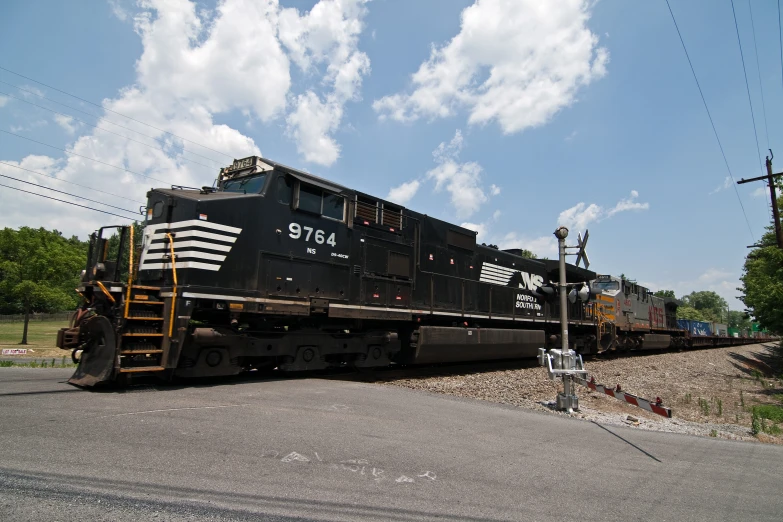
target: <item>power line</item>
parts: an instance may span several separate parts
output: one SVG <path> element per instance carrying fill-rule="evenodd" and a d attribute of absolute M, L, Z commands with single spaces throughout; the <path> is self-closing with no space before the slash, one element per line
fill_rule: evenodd
<path fill-rule="evenodd" d="M 91 210 L 102 213 L 111 215 L 122 218 L 128 220 L 132 218 L 124 216 L 119 215 L 114 213 L 94 208 L 64 200 L 29 191 L 8 185 L 0 184 L 0 186 L 23 192 L 56 201 Z"/>
<path fill-rule="evenodd" d="M 755 238 L 745 210 L 737 188 L 735 180 L 732 173 L 710 112 L 701 88 L 682 36 L 668 0 L 666 0 L 667 5 L 688 62 L 705 108 L 725 164 L 730 177 L 733 183 L 733 187 L 750 233 L 755 244 Z"/>
<path fill-rule="evenodd" d="M 740 53 L 743 71 L 751 114 L 755 139 L 757 144 L 757 151 L 762 172 L 765 172 L 763 165 L 762 156 L 757 133 L 757 130 L 750 92 L 749 90 L 749 86 L 741 43 L 735 9 L 733 0 L 731 0 L 731 3 Z"/>
<path fill-rule="evenodd" d="M 166 152 L 163 148 L 157 147 L 131 138 L 98 126 L 74 117 L 68 114 L 61 113 L 52 109 L 23 99 L 4 92 L 0 90 L 0 94 L 34 106 L 51 112 L 55 114 L 67 117 L 99 130 L 121 137 L 135 143 L 140 144 L 158 151 Z M 182 156 L 182 159 L 212 170 L 214 168 Z"/>
<path fill-rule="evenodd" d="M 51 99 L 43 95 L 14 84 L 0 80 L 0 83 L 6 85 L 48 101 L 95 118 L 98 120 L 135 133 L 153 140 L 163 145 L 164 143 L 162 139 L 154 137 L 137 130 L 117 123 L 92 113 L 72 106 L 56 100 Z M 191 154 L 207 160 L 222 166 L 221 162 L 200 154 L 194 152 L 188 149 L 183 146 L 182 151 Z M 27 103 L 31 103 L 19 98 L 15 98 Z M 40 106 L 42 109 L 47 107 Z"/>
<path fill-rule="evenodd" d="M 42 185 L 28 181 L 16 178 L 2 174 L 0 174 L 0 177 L 2 177 L 23 183 L 35 186 L 77 198 L 90 202 L 102 205 L 126 212 L 131 214 L 135 214 L 134 212 L 126 209 L 105 203 L 80 196 Z"/>
<path fill-rule="evenodd" d="M 62 90 L 8 69 L 4 67 L 0 66 L 0 69 L 43 86 L 72 97 L 81 101 L 87 103 L 131 120 L 146 126 L 175 137 L 187 142 L 197 145 L 211 151 L 233 159 L 233 156 L 198 143 L 194 141 L 187 139 L 165 130 L 110 109 Z"/>
<path fill-rule="evenodd" d="M 96 162 L 107 166 L 133 174 L 161 183 L 167 184 L 167 182 L 121 167 L 114 165 L 86 156 L 58 147 L 41 142 L 24 136 L 0 129 L 1 132 L 11 135 L 42 145 L 76 156 Z"/>
<path fill-rule="evenodd" d="M 770 149 L 769 136 L 767 120 L 765 101 L 763 89 L 763 84 L 761 74 L 757 47 L 755 25 L 752 12 L 752 2 L 748 2 L 751 20 L 753 39 L 755 56 L 757 64 L 757 68 L 759 80 L 761 95 L 765 129 L 765 133 L 767 145 L 767 149 Z"/>
<path fill-rule="evenodd" d="M 758 53 L 754 18 L 752 12 L 752 2 L 748 1 L 750 15 L 754 47 L 754 51 L 757 64 L 757 68 L 762 104 L 763 113 L 765 128 L 765 135 L 768 150 L 771 150 L 769 139 L 769 135 L 767 118 L 765 100 Z M 774 220 L 771 203 L 767 205 L 768 215 L 770 220 Z"/>
<path fill-rule="evenodd" d="M 55 180 L 67 183 L 90 190 L 112 196 L 143 205 L 144 203 L 130 199 L 126 197 L 115 194 L 84 185 L 79 184 L 75 182 L 58 178 L 56 176 L 44 174 L 36 171 L 2 161 L 0 161 L 0 164 L 25 171 L 34 174 L 45 177 L 49 177 Z"/>

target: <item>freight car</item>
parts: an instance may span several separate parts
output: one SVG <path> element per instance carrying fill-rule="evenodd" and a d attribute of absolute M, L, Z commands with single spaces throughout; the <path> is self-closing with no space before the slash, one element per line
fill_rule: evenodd
<path fill-rule="evenodd" d="M 58 346 L 82 354 L 71 383 L 88 386 L 143 374 L 166 378 L 228 375 L 251 369 L 308 370 L 347 366 L 360 367 L 533 357 L 539 347 L 559 344 L 559 308 L 549 282 L 557 279 L 558 262 L 522 258 L 517 250 L 502 250 L 477 244 L 475 232 L 263 158 L 249 157 L 221 170 L 215 187 L 156 189 L 149 191 L 142 245 L 135 248 L 132 227 L 104 227 L 92 234 L 86 269 L 78 290 L 85 299 L 72 327 L 58 333 Z M 569 305 L 570 337 L 573 347 L 585 352 L 597 351 L 596 323 L 588 305 L 578 300 Z M 595 273 L 568 264 L 567 280 L 574 285 L 595 278 Z M 110 260 L 107 234 L 119 228 L 119 247 Z"/>
<path fill-rule="evenodd" d="M 601 349 L 618 351 L 728 346 L 772 339 L 767 336 L 757 338 L 753 340 L 747 337 L 735 337 L 729 334 L 727 326 L 715 323 L 677 319 L 678 300 L 656 296 L 647 288 L 625 278 L 599 274 L 591 283 L 591 289 L 594 296 L 596 312 L 602 333 L 600 340 Z"/>

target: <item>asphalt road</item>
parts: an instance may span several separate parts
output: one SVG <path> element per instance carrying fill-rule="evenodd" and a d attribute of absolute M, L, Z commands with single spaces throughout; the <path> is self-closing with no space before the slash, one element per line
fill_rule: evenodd
<path fill-rule="evenodd" d="M 189 387 L 139 387 L 123 392 L 85 392 L 65 384 L 70 369 L 0 368 L 0 519 L 4 521 L 161 520 L 399 521 L 404 520 L 711 520 L 780 520 L 783 504 L 781 475 L 783 447 L 601 426 L 594 423 L 481 402 L 432 395 L 404 389 L 330 379 L 224 381 Z"/>

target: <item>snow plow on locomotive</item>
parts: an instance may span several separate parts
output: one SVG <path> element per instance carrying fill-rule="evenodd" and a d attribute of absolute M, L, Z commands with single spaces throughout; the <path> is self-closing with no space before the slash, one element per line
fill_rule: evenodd
<path fill-rule="evenodd" d="M 349 366 L 362 367 L 535 357 L 539 347 L 559 346 L 559 308 L 551 281 L 557 280 L 558 261 L 525 259 L 515 250 L 504 251 L 476 244 L 475 232 L 259 157 L 249 157 L 221 170 L 215 187 L 154 189 L 149 192 L 142 241 L 138 247 L 133 227 L 105 227 L 91 235 L 87 265 L 78 290 L 85 299 L 71 327 L 58 333 L 58 347 L 82 354 L 71 383 L 82 386 L 124 381 L 132 375 L 156 376 L 164 379 L 229 375 L 249 370 L 273 369 L 288 372 Z M 613 347 L 618 337 L 605 308 L 598 309 L 586 282 L 596 278 L 592 272 L 567 264 L 567 281 L 583 289 L 568 307 L 571 346 L 582 353 L 597 353 L 606 339 Z M 119 228 L 118 245 L 111 259 L 105 231 Z"/>

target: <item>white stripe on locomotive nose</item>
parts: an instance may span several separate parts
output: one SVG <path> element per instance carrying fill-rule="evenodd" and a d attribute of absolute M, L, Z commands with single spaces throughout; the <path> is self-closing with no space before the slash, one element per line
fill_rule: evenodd
<path fill-rule="evenodd" d="M 518 271 L 517 269 L 513 268 L 500 266 L 487 263 L 482 264 L 482 271 L 494 272 L 499 273 L 507 273 L 512 274 Z"/>
<path fill-rule="evenodd" d="M 509 279 L 515 275 L 515 273 L 508 273 L 488 271 L 482 271 L 480 275 L 483 277 L 491 277 Z"/>
<path fill-rule="evenodd" d="M 223 244 L 211 243 L 194 240 L 176 241 L 176 239 L 173 243 L 175 249 L 175 253 L 181 248 L 198 248 L 228 252 L 231 250 L 232 246 Z M 168 241 L 160 241 L 159 243 L 151 244 L 148 250 L 150 251 L 162 249 L 169 250 L 169 246 Z"/>
<path fill-rule="evenodd" d="M 485 276 L 481 275 L 480 280 L 482 282 L 486 282 L 505 285 L 509 282 L 510 278 L 504 278 Z"/>
<path fill-rule="evenodd" d="M 490 270 L 482 270 L 481 273 L 482 276 L 486 276 L 499 277 L 509 278 L 513 276 L 516 272 L 505 272 Z"/>
<path fill-rule="evenodd" d="M 174 236 L 178 238 L 187 237 L 193 237 L 206 239 L 210 239 L 232 243 L 236 241 L 236 237 L 229 236 L 211 233 L 198 230 L 177 231 Z M 167 239 L 166 233 L 155 233 L 150 236 L 151 240 Z"/>
<path fill-rule="evenodd" d="M 487 272 L 482 272 L 480 276 L 482 278 L 489 278 L 500 279 L 506 281 L 510 280 L 513 275 L 514 274 L 499 274 Z"/>
<path fill-rule="evenodd" d="M 197 226 L 202 228 L 206 228 L 229 233 L 238 234 L 243 230 L 240 228 L 202 220 L 194 219 L 195 220 L 190 220 L 168 223 L 162 223 L 145 226 L 145 230 L 150 230 L 155 231 L 163 229 L 172 229 L 183 228 L 191 226 Z"/>
<path fill-rule="evenodd" d="M 225 255 L 220 255 L 197 251 L 190 251 L 186 250 L 180 251 L 175 250 L 175 255 L 177 259 L 184 258 L 191 258 L 204 259 L 216 261 L 224 261 L 226 257 Z M 150 260 L 167 259 L 170 253 L 166 251 L 149 253 L 145 258 Z"/>
<path fill-rule="evenodd" d="M 186 261 L 180 262 L 179 260 L 176 264 L 176 268 L 191 268 L 208 270 L 213 271 L 218 271 L 221 267 L 221 265 L 190 261 Z M 167 270 L 171 269 L 171 263 L 165 262 L 167 263 L 145 263 L 141 269 L 165 269 Z"/>

